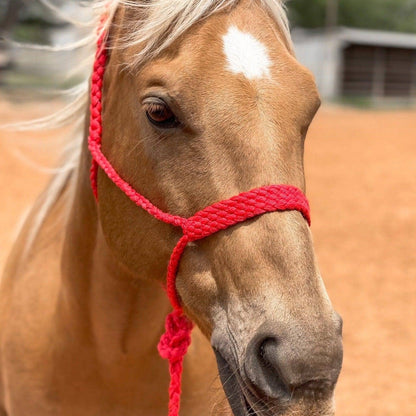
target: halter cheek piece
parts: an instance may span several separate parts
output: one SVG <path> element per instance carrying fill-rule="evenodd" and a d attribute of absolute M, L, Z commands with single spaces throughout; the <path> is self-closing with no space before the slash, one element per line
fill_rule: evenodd
<path fill-rule="evenodd" d="M 103 81 L 107 55 L 105 47 L 105 34 L 102 34 L 97 43 L 97 49 L 92 76 L 91 87 L 90 123 L 88 145 L 92 156 L 91 177 L 92 188 L 95 196 L 98 201 L 97 184 L 97 172 L 99 166 L 115 184 L 138 206 L 160 221 L 182 228 L 183 234 L 173 251 L 169 262 L 167 274 L 167 293 L 173 308 L 173 312 L 169 314 L 166 320 L 166 331 L 159 342 L 158 349 L 161 357 L 169 361 L 170 380 L 169 395 L 169 416 L 178 416 L 180 404 L 182 368 L 184 357 L 191 342 L 191 332 L 194 324 L 184 315 L 175 284 L 180 259 L 188 243 L 202 239 L 236 224 L 268 212 L 290 210 L 299 210 L 310 225 L 310 211 L 308 202 L 301 190 L 293 186 L 285 185 L 274 185 L 261 187 L 238 195 L 207 207 L 189 218 L 182 217 L 163 212 L 138 192 L 119 175 L 101 151 L 102 129 L 102 103 Z"/>

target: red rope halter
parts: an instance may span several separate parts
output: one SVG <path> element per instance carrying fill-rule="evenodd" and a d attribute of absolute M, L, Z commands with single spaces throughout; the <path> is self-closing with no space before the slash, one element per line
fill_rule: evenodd
<path fill-rule="evenodd" d="M 91 170 L 91 183 L 95 197 L 98 199 L 97 186 L 98 165 L 116 185 L 137 205 L 159 220 L 182 228 L 183 234 L 173 251 L 169 262 L 167 276 L 167 293 L 174 310 L 166 319 L 166 332 L 161 338 L 158 348 L 161 357 L 168 360 L 171 380 L 169 390 L 169 416 L 178 416 L 180 404 L 182 368 L 184 357 L 191 342 L 192 322 L 184 315 L 175 284 L 179 263 L 186 246 L 189 242 L 202 239 L 243 221 L 268 212 L 288 210 L 299 210 L 310 225 L 310 212 L 308 202 L 302 191 L 293 186 L 285 185 L 276 185 L 266 186 L 242 193 L 227 200 L 215 203 L 200 211 L 190 218 L 186 218 L 163 212 L 122 179 L 101 151 L 102 129 L 102 102 L 103 80 L 107 55 L 105 47 L 105 33 L 98 39 L 96 56 L 92 75 L 91 88 L 90 123 L 88 145 L 93 158 Z"/>

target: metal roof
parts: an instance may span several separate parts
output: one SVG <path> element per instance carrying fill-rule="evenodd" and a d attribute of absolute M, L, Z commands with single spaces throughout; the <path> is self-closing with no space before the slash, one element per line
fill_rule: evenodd
<path fill-rule="evenodd" d="M 349 43 L 371 45 L 375 46 L 394 47 L 407 48 L 416 49 L 416 34 L 404 33 L 385 31 L 361 29 L 349 28 L 339 28 L 336 35 L 341 41 Z"/>
<path fill-rule="evenodd" d="M 332 39 L 342 44 L 356 44 L 378 46 L 416 49 L 416 34 L 410 33 L 402 33 L 398 32 L 363 29 L 344 27 L 337 27 L 331 34 Z M 292 31 L 292 35 L 295 42 L 326 37 L 329 33 L 322 29 L 310 29 L 296 28 Z"/>

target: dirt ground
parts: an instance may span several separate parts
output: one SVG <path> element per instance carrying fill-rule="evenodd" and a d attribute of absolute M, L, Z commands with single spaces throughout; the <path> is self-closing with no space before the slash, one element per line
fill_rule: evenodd
<path fill-rule="evenodd" d="M 306 170 L 309 196 L 312 208 L 314 238 L 321 269 L 332 301 L 344 319 L 345 360 L 336 395 L 338 416 L 416 416 L 416 111 L 365 111 L 328 107 L 323 107 L 311 128 L 306 147 Z M 0 187 L 2 198 L 0 221 L 0 266 L 4 260 L 18 222 L 45 182 L 47 177 L 26 166 L 12 155 L 4 139 L 14 140 L 14 135 L 0 133 Z M 17 117 L 18 113 L 4 104 L 0 104 L 1 119 Z M 52 159 L 54 153 L 42 150 L 40 158 Z M 37 106 L 24 112 L 26 116 L 40 111 Z"/>

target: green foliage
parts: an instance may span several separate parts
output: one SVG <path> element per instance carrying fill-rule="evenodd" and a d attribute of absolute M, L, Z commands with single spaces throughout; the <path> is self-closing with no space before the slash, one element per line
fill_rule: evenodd
<path fill-rule="evenodd" d="M 323 27 L 325 24 L 325 16 L 326 0 L 291 0 L 286 4 L 288 4 L 289 14 L 290 19 L 293 25 L 306 28 L 312 28 Z"/>
<path fill-rule="evenodd" d="M 390 30 L 416 33 L 416 0 L 338 0 L 339 6 L 338 25 L 383 30 Z M 327 0 L 290 0 L 288 3 L 292 24 L 303 27 L 314 28 L 325 26 L 326 8 Z"/>
<path fill-rule="evenodd" d="M 41 24 L 37 24 L 33 23 L 29 24 L 27 23 L 25 24 L 20 24 L 15 27 L 11 36 L 15 41 L 26 43 L 33 43 L 42 44 L 47 43 L 48 37 L 46 32 Z"/>

